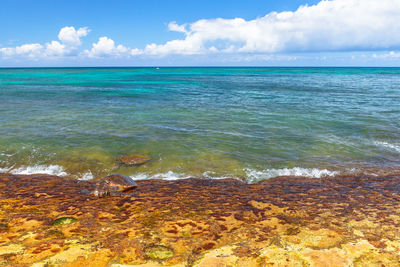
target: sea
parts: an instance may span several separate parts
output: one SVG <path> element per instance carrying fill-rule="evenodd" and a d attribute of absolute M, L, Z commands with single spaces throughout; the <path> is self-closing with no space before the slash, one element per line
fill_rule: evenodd
<path fill-rule="evenodd" d="M 117 173 L 128 175 L 135 179 L 180 179 L 192 177 L 208 179 L 233 178 L 252 183 L 278 176 L 292 176 L 320 178 L 345 175 L 390 175 L 400 172 L 400 68 L 382 68 L 228 67 L 154 67 L 114 68 L 0 68 L 0 173 L 31 174 L 42 173 L 63 176 L 81 180 L 96 179 L 108 174 Z M 151 161 L 144 165 L 115 167 L 116 159 L 123 155 L 142 155 L 151 157 Z"/>

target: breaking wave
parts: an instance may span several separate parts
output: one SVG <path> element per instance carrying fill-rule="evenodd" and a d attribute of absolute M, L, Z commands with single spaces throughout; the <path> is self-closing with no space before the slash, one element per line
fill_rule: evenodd
<path fill-rule="evenodd" d="M 144 173 L 140 173 L 133 175 L 129 176 L 134 180 L 140 180 L 155 179 L 172 180 L 187 179 L 192 177 L 194 177 L 189 175 L 178 173 L 176 173 L 172 171 L 169 171 L 165 173 L 159 173 L 151 175 Z"/>
<path fill-rule="evenodd" d="M 94 179 L 94 177 L 91 171 L 89 169 L 89 171 L 80 176 L 81 177 L 77 179 L 81 181 L 86 181 Z"/>
<path fill-rule="evenodd" d="M 375 141 L 374 144 L 380 147 L 383 147 L 391 150 L 400 153 L 400 145 L 398 144 L 392 144 L 387 142 L 379 141 Z"/>
<path fill-rule="evenodd" d="M 49 166 L 43 165 L 36 165 L 32 166 L 25 166 L 14 169 L 10 168 L 11 169 L 1 168 L 0 167 L 0 172 L 6 172 L 14 174 L 28 175 L 33 174 L 45 174 L 61 176 L 66 176 L 68 175 L 65 171 L 63 167 L 58 165 L 47 165 Z"/>
<path fill-rule="evenodd" d="M 250 183 L 252 183 L 271 178 L 282 176 L 294 176 L 315 178 L 319 178 L 335 176 L 339 175 L 341 173 L 338 171 L 333 171 L 325 169 L 309 168 L 304 168 L 297 167 L 289 169 L 290 168 L 276 169 L 268 169 L 260 171 L 253 169 L 244 169 L 246 175 L 245 180 Z M 150 175 L 145 173 L 141 173 L 129 176 L 135 180 L 159 179 L 168 180 L 175 180 L 193 178 L 199 178 L 195 176 L 186 174 L 171 171 L 164 173 L 159 173 Z M 218 179 L 235 178 L 239 179 L 241 177 L 229 176 L 215 176 L 213 172 L 204 172 L 200 178 L 204 178 L 209 179 Z"/>
<path fill-rule="evenodd" d="M 272 169 L 267 169 L 260 171 L 252 169 L 245 169 L 246 175 L 249 182 L 255 182 L 271 178 L 282 176 L 295 176 L 315 178 L 319 178 L 331 176 L 335 176 L 341 173 L 337 171 L 332 171 L 325 169 L 310 168 L 306 168 L 294 167 L 295 168 Z"/>
<path fill-rule="evenodd" d="M 250 183 L 254 183 L 271 178 L 283 176 L 292 176 L 314 178 L 320 178 L 337 176 L 342 175 L 362 175 L 385 176 L 393 174 L 399 174 L 400 170 L 391 168 L 380 168 L 378 169 L 362 167 L 364 168 L 352 168 L 337 170 L 333 170 L 312 168 L 293 167 L 295 168 L 270 168 L 262 170 L 249 168 L 243 169 L 244 173 L 243 175 L 222 175 L 211 171 L 207 171 L 199 175 L 195 175 L 186 173 L 170 171 L 162 173 L 157 173 L 153 174 L 144 172 L 128 175 L 135 180 L 147 180 L 151 179 L 172 180 L 176 180 L 192 178 L 214 179 L 227 179 L 229 178 L 236 179 Z M 35 165 L 33 166 L 24 166 L 16 168 L 12 167 L 0 168 L 0 173 L 7 173 L 24 175 L 39 174 L 43 174 L 54 175 L 64 177 L 69 176 L 81 181 L 93 180 L 95 177 L 91 170 L 78 174 L 67 173 L 63 166 L 55 165 Z"/>

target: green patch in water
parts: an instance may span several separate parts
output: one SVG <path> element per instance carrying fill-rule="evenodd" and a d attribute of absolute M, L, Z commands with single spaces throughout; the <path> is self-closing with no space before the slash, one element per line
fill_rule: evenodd
<path fill-rule="evenodd" d="M 174 256 L 174 253 L 172 249 L 166 246 L 162 245 L 154 245 L 147 247 L 145 250 L 145 255 L 149 258 L 155 260 L 165 260 L 170 258 Z"/>
<path fill-rule="evenodd" d="M 78 220 L 72 217 L 62 217 L 57 219 L 52 222 L 52 225 L 56 226 L 59 225 L 64 225 L 73 223 Z"/>

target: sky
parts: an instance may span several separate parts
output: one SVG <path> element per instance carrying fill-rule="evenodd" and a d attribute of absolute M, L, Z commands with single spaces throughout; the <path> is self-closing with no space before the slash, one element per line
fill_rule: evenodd
<path fill-rule="evenodd" d="M 0 67 L 125 66 L 400 66 L 400 0 L 335 0 L 325 1 L 303 0 L 142 0 L 2 0 L 0 10 Z"/>

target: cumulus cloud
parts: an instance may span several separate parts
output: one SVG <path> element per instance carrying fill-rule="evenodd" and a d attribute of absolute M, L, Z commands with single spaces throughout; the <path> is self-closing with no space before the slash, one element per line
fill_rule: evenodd
<path fill-rule="evenodd" d="M 57 41 L 53 41 L 49 43 L 46 43 L 46 47 L 45 52 L 46 50 L 46 55 L 53 56 L 65 55 L 66 54 L 69 52 L 66 45 L 61 43 Z"/>
<path fill-rule="evenodd" d="M 86 27 L 80 28 L 77 30 L 73 27 L 65 27 L 60 30 L 60 31 L 58 35 L 59 40 L 63 43 L 70 46 L 76 47 L 81 45 L 81 37 L 87 36 L 90 30 Z"/>
<path fill-rule="evenodd" d="M 132 49 L 124 45 L 115 43 L 111 38 L 104 36 L 99 38 L 97 42 L 92 44 L 91 48 L 83 51 L 78 49 L 82 44 L 82 37 L 87 36 L 90 31 L 87 27 L 78 28 L 70 27 L 63 27 L 58 34 L 58 39 L 44 44 L 25 44 L 20 46 L 0 48 L 0 55 L 5 57 L 52 58 L 71 56 L 78 56 L 82 58 L 104 58 L 108 57 L 121 58 L 127 58 L 137 55 L 151 56 L 178 55 L 229 54 L 233 57 L 240 56 L 244 61 L 254 55 L 258 58 L 271 58 L 265 55 L 281 55 L 293 53 L 360 51 L 373 51 L 379 54 L 380 58 L 398 58 L 398 53 L 380 54 L 379 51 L 398 51 L 400 47 L 400 0 L 323 0 L 317 4 L 311 6 L 305 5 L 299 7 L 296 11 L 273 12 L 252 20 L 246 20 L 242 18 L 227 19 L 221 18 L 199 20 L 192 23 L 185 23 L 180 25 L 173 21 L 168 24 L 168 30 L 180 33 L 184 36 L 180 39 L 171 40 L 161 44 L 151 43 L 140 49 L 136 48 Z"/>
<path fill-rule="evenodd" d="M 391 52 L 380 54 L 376 54 L 375 52 L 372 56 L 373 58 L 388 59 L 399 59 L 400 57 L 400 52 L 390 51 Z"/>
<path fill-rule="evenodd" d="M 178 25 L 175 21 L 168 23 L 168 29 L 171 31 L 179 32 L 188 33 L 186 29 L 186 24 L 180 25 Z"/>
<path fill-rule="evenodd" d="M 33 44 L 25 44 L 20 46 L 9 48 L 0 48 L 0 52 L 4 55 L 8 57 L 11 57 L 17 55 L 21 55 L 26 56 L 31 58 L 36 57 L 42 53 L 43 47 L 42 45 L 35 43 Z"/>
<path fill-rule="evenodd" d="M 292 52 L 337 51 L 381 50 L 400 47 L 400 26 L 398 22 L 400 15 L 400 0 L 334 0 L 332 1 L 322 1 L 312 6 L 302 6 L 293 12 L 272 12 L 263 17 L 252 20 L 245 20 L 241 18 L 229 19 L 220 18 L 197 21 L 189 25 L 178 25 L 174 22 L 169 23 L 169 29 L 171 30 L 185 33 L 185 38 L 169 41 L 164 44 L 150 44 L 145 47 L 144 52 L 148 54 L 158 55 L 173 54 L 202 54 L 210 52 L 261 53 Z"/>
<path fill-rule="evenodd" d="M 43 45 L 35 43 L 33 44 L 25 44 L 20 46 L 12 47 L 0 48 L 1 54 L 6 57 L 24 57 L 35 58 L 56 57 L 70 55 L 77 51 L 78 48 L 81 44 L 81 38 L 87 35 L 90 31 L 87 27 L 81 28 L 77 30 L 73 27 L 63 27 L 60 31 L 58 35 L 59 41 L 52 41 Z"/>
<path fill-rule="evenodd" d="M 63 27 L 59 32 L 58 37 L 58 41 L 54 40 L 43 45 L 39 44 L 25 44 L 20 46 L 0 48 L 0 55 L 6 58 L 19 57 L 26 57 L 34 59 L 39 59 L 56 58 L 68 56 L 75 56 L 95 58 L 106 57 L 128 57 L 136 55 L 144 53 L 138 49 L 132 49 L 128 48 L 123 45 L 115 45 L 115 42 L 111 39 L 105 36 L 99 38 L 98 42 L 93 44 L 91 50 L 84 50 L 83 52 L 79 52 L 79 48 L 82 44 L 81 38 L 88 35 L 90 31 L 87 27 L 76 29 L 73 27 Z"/>
<path fill-rule="evenodd" d="M 86 50 L 85 49 L 84 54 L 91 58 L 104 57 L 108 57 L 110 56 L 115 57 L 130 56 L 138 53 L 138 49 L 130 49 L 122 45 L 120 45 L 116 46 L 114 41 L 113 40 L 109 38 L 104 36 L 99 38 L 98 42 L 93 44 L 91 50 Z"/>
<path fill-rule="evenodd" d="M 58 39 L 61 41 L 52 41 L 46 44 L 45 50 L 43 52 L 45 56 L 64 56 L 72 54 L 76 54 L 78 48 L 82 43 L 80 38 L 86 36 L 91 31 L 87 27 L 83 27 L 76 30 L 74 27 L 63 27 L 58 34 Z"/>

